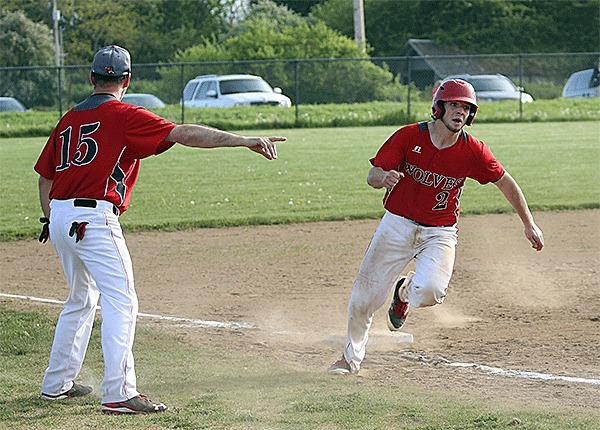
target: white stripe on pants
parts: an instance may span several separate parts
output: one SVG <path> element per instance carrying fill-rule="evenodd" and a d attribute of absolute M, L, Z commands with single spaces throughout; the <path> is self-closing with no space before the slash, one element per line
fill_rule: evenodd
<path fill-rule="evenodd" d="M 138 395 L 132 350 L 138 306 L 137 298 L 134 287 L 132 264 L 117 216 L 112 213 L 112 203 L 97 200 L 97 208 L 73 207 L 73 200 L 51 200 L 50 239 L 60 258 L 70 291 L 57 323 L 49 364 L 42 381 L 42 392 L 46 394 L 57 394 L 70 389 L 71 383 L 79 374 L 86 352 L 94 319 L 96 305 L 100 296 L 102 313 L 101 341 L 105 365 L 102 387 L 103 392 L 102 403 L 122 401 Z M 84 239 L 76 243 L 75 238 L 68 235 L 73 221 L 88 222 Z"/>
<path fill-rule="evenodd" d="M 453 271 L 457 233 L 457 227 L 427 227 L 421 226 L 408 219 L 386 212 L 379 225 L 364 256 L 354 284 L 348 306 L 348 318 L 347 337 L 344 355 L 346 360 L 354 370 L 358 370 L 365 356 L 369 330 L 372 323 L 374 314 L 386 301 L 393 289 L 397 280 L 410 261 L 414 260 L 415 274 L 407 286 L 408 300 L 412 307 L 424 307 L 442 303 Z"/>

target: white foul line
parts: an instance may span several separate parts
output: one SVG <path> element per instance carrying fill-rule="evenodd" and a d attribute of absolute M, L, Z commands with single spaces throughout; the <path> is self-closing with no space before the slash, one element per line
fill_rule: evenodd
<path fill-rule="evenodd" d="M 453 363 L 443 359 L 426 360 L 424 357 L 414 354 L 403 354 L 405 357 L 426 363 L 429 362 L 437 364 L 441 363 L 450 367 L 469 368 L 473 368 L 497 375 L 502 376 L 546 380 L 560 381 L 600 385 L 600 380 L 596 379 L 562 376 L 526 371 L 510 370 L 473 363 Z M 142 313 L 138 313 L 138 316 L 150 318 L 184 323 L 194 325 L 201 327 L 218 328 L 257 328 L 255 324 L 244 323 L 226 322 L 208 321 L 178 317 L 173 317 Z M 64 302 L 56 300 L 0 293 L 0 297 L 5 297 L 17 299 L 22 299 L 46 303 L 50 303 L 63 305 Z M 95 309 L 101 309 L 98 305 Z"/>
<path fill-rule="evenodd" d="M 442 364 L 447 366 L 461 368 L 472 368 L 496 375 L 508 377 L 513 377 L 531 379 L 537 379 L 549 381 L 561 381 L 579 383 L 584 383 L 600 385 L 600 379 L 595 379 L 564 376 L 559 376 L 535 372 L 514 370 L 510 370 L 473 363 L 454 363 L 442 357 L 431 357 L 417 353 L 407 351 L 400 354 L 405 358 L 423 363 L 424 364 L 433 365 L 437 366 Z"/>
<path fill-rule="evenodd" d="M 209 321 L 179 317 L 162 316 L 153 314 L 142 313 L 138 313 L 138 316 L 157 319 L 164 320 L 180 322 L 195 325 L 202 327 L 221 328 L 257 328 L 257 326 L 253 324 L 247 323 L 225 322 Z"/>
<path fill-rule="evenodd" d="M 451 367 L 472 368 L 479 369 L 492 374 L 503 376 L 531 379 L 535 379 L 559 381 L 582 383 L 586 383 L 600 385 L 600 379 L 595 379 L 581 378 L 575 377 L 559 376 L 534 372 L 525 371 L 509 370 L 472 363 L 443 363 Z"/>
<path fill-rule="evenodd" d="M 208 321 L 179 317 L 164 316 L 144 313 L 139 312 L 137 316 L 142 317 L 170 321 L 188 324 L 195 326 L 209 328 L 257 328 L 255 324 L 245 323 L 228 322 Z M 29 300 L 33 301 L 63 305 L 63 301 L 26 296 L 17 295 L 0 293 L 0 296 L 9 298 Z M 100 310 L 100 306 L 96 306 L 96 310 Z"/>

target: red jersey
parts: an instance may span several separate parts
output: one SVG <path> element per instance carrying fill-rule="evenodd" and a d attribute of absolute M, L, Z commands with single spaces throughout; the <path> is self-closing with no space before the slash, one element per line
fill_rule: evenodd
<path fill-rule="evenodd" d="M 176 125 L 140 107 L 122 103 L 110 95 L 97 94 L 90 97 L 64 115 L 59 122 L 46 144 L 35 166 L 35 171 L 45 178 L 53 181 L 49 197 L 53 199 L 89 198 L 109 201 L 119 208 L 121 214 L 129 205 L 132 189 L 138 177 L 140 160 L 149 156 L 159 154 L 170 148 L 175 143 L 163 141 Z"/>
<path fill-rule="evenodd" d="M 413 220 L 421 224 L 431 226 L 448 226 L 456 224 L 459 214 L 459 200 L 466 177 L 472 178 L 483 184 L 499 180 L 506 171 L 496 159 L 487 145 L 463 131 L 458 140 L 452 147 L 439 149 L 432 143 L 426 122 L 410 124 L 398 130 L 382 145 L 375 157 L 370 160 L 372 165 L 387 171 L 395 170 L 405 175 L 391 191 L 387 191 L 384 197 L 384 207 L 390 212 Z"/>

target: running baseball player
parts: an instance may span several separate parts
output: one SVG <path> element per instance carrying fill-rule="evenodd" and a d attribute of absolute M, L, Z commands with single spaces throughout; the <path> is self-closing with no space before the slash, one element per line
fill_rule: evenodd
<path fill-rule="evenodd" d="M 393 296 L 387 317 L 389 330 L 400 330 L 408 315 L 410 306 L 417 308 L 441 304 L 445 298 L 454 265 L 460 195 L 466 178 L 471 178 L 483 184 L 491 182 L 497 186 L 518 214 L 525 228 L 524 233 L 534 249 L 540 251 L 544 245 L 542 233 L 535 223 L 519 185 L 496 159 L 485 144 L 465 132 L 463 128 L 472 124 L 478 111 L 475 91 L 467 81 L 453 79 L 443 82 L 435 93 L 432 105 L 432 121 L 412 124 L 399 129 L 385 142 L 371 161 L 372 165 L 366 181 L 373 188 L 386 190 L 383 202 L 386 211 L 363 258 L 349 300 L 346 344 L 341 358 L 329 367 L 329 374 L 356 374 L 365 356 L 368 334 L 375 311 L 381 307 L 392 292 Z M 410 261 L 414 261 L 415 271 L 399 277 Z"/>
<path fill-rule="evenodd" d="M 168 408 L 165 404 L 152 401 L 138 392 L 132 352 L 138 309 L 131 259 L 118 219 L 128 208 L 132 190 L 137 180 L 141 159 L 163 153 L 177 143 L 196 148 L 246 147 L 270 160 L 277 158 L 276 142 L 285 141 L 282 137 L 247 137 L 199 125 L 176 125 L 142 108 L 120 102 L 131 80 L 131 63 L 129 51 L 114 44 L 98 50 L 93 60 L 90 79 L 94 89 L 92 95 L 69 111 L 60 120 L 46 144 L 35 166 L 39 179 L 40 200 L 43 213 L 41 243 L 50 239 L 60 258 L 70 290 L 57 324 L 48 366 L 42 382 L 42 398 L 52 400 L 84 396 L 92 392 L 92 387 L 75 382 L 82 366 L 95 316 L 95 308 L 100 297 L 102 314 L 101 341 L 105 365 L 102 383 L 102 411 L 109 414 L 162 412 Z"/>

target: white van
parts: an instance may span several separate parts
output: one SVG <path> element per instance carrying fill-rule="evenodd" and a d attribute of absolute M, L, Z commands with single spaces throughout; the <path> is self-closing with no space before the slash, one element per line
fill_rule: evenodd
<path fill-rule="evenodd" d="M 236 75 L 206 75 L 198 76 L 187 83 L 183 93 L 183 102 L 186 107 L 221 107 L 266 105 L 284 107 L 291 107 L 291 100 L 283 94 L 280 88 L 273 88 L 260 76 L 235 74 Z"/>
<path fill-rule="evenodd" d="M 562 97 L 570 98 L 577 97 L 586 97 L 590 98 L 595 97 L 600 97 L 600 78 L 598 69 L 588 69 L 576 72 L 571 75 L 566 83 L 562 93 Z"/>

